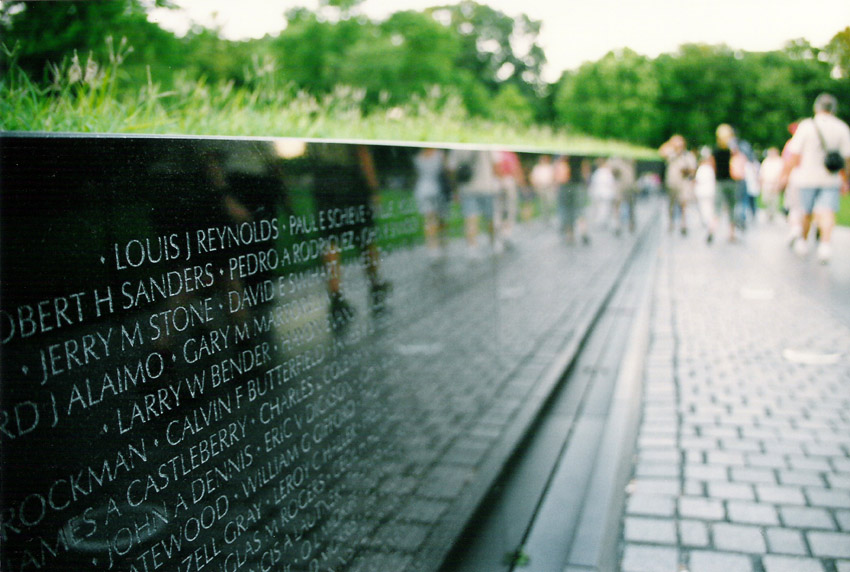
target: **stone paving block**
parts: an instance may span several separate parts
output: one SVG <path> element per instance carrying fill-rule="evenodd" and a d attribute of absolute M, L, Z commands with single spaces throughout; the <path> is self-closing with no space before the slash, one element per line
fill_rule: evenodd
<path fill-rule="evenodd" d="M 835 562 L 836 566 L 836 572 L 850 572 L 850 561 L 840 560 L 842 561 L 837 561 Z"/>
<path fill-rule="evenodd" d="M 686 518 L 690 518 L 702 520 L 723 520 L 725 517 L 725 512 L 722 500 L 697 497 L 681 497 L 678 500 L 679 516 Z"/>
<path fill-rule="evenodd" d="M 416 550 L 430 533 L 430 527 L 423 525 L 394 523 L 392 522 L 381 527 L 376 534 L 375 539 L 375 545 L 384 548 L 412 552 Z"/>
<path fill-rule="evenodd" d="M 626 509 L 627 514 L 636 515 L 647 515 L 672 517 L 675 513 L 675 502 L 674 497 L 670 496 L 641 494 L 634 494 L 629 497 Z"/>
<path fill-rule="evenodd" d="M 762 448 L 761 441 L 753 439 L 731 439 L 725 438 L 720 440 L 722 449 L 724 450 L 757 453 L 762 452 Z"/>
<path fill-rule="evenodd" d="M 830 443 L 817 442 L 813 443 L 809 442 L 804 442 L 802 446 L 804 451 L 807 455 L 822 456 L 828 457 L 829 456 L 842 457 L 845 453 L 839 444 L 834 442 Z"/>
<path fill-rule="evenodd" d="M 763 558 L 762 562 L 765 572 L 826 572 L 820 560 L 809 558 L 801 558 L 797 557 L 768 555 Z"/>
<path fill-rule="evenodd" d="M 711 529 L 715 547 L 720 550 L 725 551 L 763 554 L 767 552 L 767 548 L 761 528 L 753 526 L 748 526 L 724 523 L 717 523 L 712 525 Z"/>
<path fill-rule="evenodd" d="M 676 496 L 680 494 L 681 486 L 678 479 L 669 479 L 637 478 L 633 482 L 635 493 L 650 494 L 658 494 Z"/>
<path fill-rule="evenodd" d="M 685 464 L 685 477 L 689 479 L 708 481 L 728 481 L 728 467 L 724 465 L 694 464 Z"/>
<path fill-rule="evenodd" d="M 850 491 L 850 474 L 839 473 L 839 474 L 834 473 L 830 473 L 826 475 L 826 479 L 828 483 L 830 488 L 835 489 L 839 489 L 843 490 Z"/>
<path fill-rule="evenodd" d="M 737 481 L 753 483 L 776 484 L 776 477 L 774 471 L 768 468 L 736 467 L 732 467 L 731 472 L 732 481 Z"/>
<path fill-rule="evenodd" d="M 380 570 L 406 570 L 413 559 L 409 556 L 395 553 L 391 554 L 376 552 L 366 552 L 358 555 L 349 569 L 352 572 L 374 572 Z"/>
<path fill-rule="evenodd" d="M 694 551 L 690 553 L 689 566 L 689 572 L 753 572 L 753 567 L 751 557 L 743 555 L 712 551 Z"/>
<path fill-rule="evenodd" d="M 778 476 L 780 484 L 807 486 L 824 486 L 824 480 L 819 472 L 794 470 L 778 470 Z"/>
<path fill-rule="evenodd" d="M 638 447 L 642 449 L 645 448 L 676 448 L 677 437 L 663 434 L 649 434 L 647 435 L 643 435 L 638 438 Z"/>
<path fill-rule="evenodd" d="M 662 547 L 646 546 L 634 544 L 627 544 L 625 548 L 621 568 L 621 572 L 670 572 L 678 569 L 679 553 L 677 548 L 669 547 Z"/>
<path fill-rule="evenodd" d="M 629 542 L 676 545 L 677 541 L 676 522 L 671 519 L 666 519 L 639 517 L 627 517 L 625 520 L 624 538 Z"/>
<path fill-rule="evenodd" d="M 741 436 L 748 439 L 767 440 L 776 440 L 779 434 L 775 428 L 759 427 L 741 427 Z"/>
<path fill-rule="evenodd" d="M 794 530 L 783 528 L 770 528 L 766 530 L 766 537 L 768 545 L 768 551 L 772 553 L 782 554 L 803 555 L 808 555 L 808 550 L 806 546 L 801 532 Z"/>
<path fill-rule="evenodd" d="M 682 493 L 686 496 L 700 497 L 704 497 L 706 494 L 706 488 L 705 483 L 701 481 L 689 480 L 685 480 Z"/>
<path fill-rule="evenodd" d="M 815 529 L 834 530 L 835 526 L 832 518 L 827 510 L 821 508 L 809 507 L 787 506 L 781 506 L 779 509 L 782 521 L 785 526 L 796 528 Z"/>
<path fill-rule="evenodd" d="M 445 502 L 423 499 L 414 498 L 402 509 L 399 515 L 402 520 L 405 520 L 430 524 L 436 523 L 447 509 L 449 504 Z"/>
<path fill-rule="evenodd" d="M 832 508 L 850 508 L 850 491 L 821 488 L 806 487 L 804 490 L 809 502 L 813 506 L 818 506 Z"/>
<path fill-rule="evenodd" d="M 803 450 L 801 444 L 784 441 L 776 441 L 764 441 L 763 444 L 764 452 L 771 453 L 789 455 L 803 455 Z"/>
<path fill-rule="evenodd" d="M 716 465 L 720 464 L 725 465 L 743 466 L 746 462 L 744 453 L 736 451 L 709 451 L 706 453 L 707 463 Z"/>
<path fill-rule="evenodd" d="M 707 437 L 730 439 L 736 439 L 740 437 L 739 431 L 736 427 L 717 425 L 704 425 L 699 426 L 701 435 Z"/>
<path fill-rule="evenodd" d="M 707 482 L 708 496 L 712 498 L 746 500 L 755 500 L 755 496 L 752 485 L 743 483 L 717 482 Z"/>
<path fill-rule="evenodd" d="M 792 469 L 799 470 L 821 472 L 830 472 L 832 469 L 827 459 L 819 457 L 811 457 L 796 455 L 788 455 L 787 459 Z"/>
<path fill-rule="evenodd" d="M 681 437 L 679 445 L 683 450 L 695 450 L 708 451 L 718 449 L 718 440 L 716 439 L 704 437 Z"/>
<path fill-rule="evenodd" d="M 709 544 L 709 530 L 707 525 L 703 521 L 687 520 L 678 521 L 680 541 L 682 545 L 692 547 L 707 547 Z"/>
<path fill-rule="evenodd" d="M 838 523 L 841 530 L 846 531 L 850 531 L 850 511 L 840 510 L 834 513 L 836 519 Z"/>
<path fill-rule="evenodd" d="M 472 478 L 473 472 L 465 467 L 453 466 L 437 466 L 432 470 L 419 489 L 419 494 L 426 497 L 445 498 L 452 498 L 456 497 Z"/>
<path fill-rule="evenodd" d="M 790 486 L 756 485 L 756 494 L 759 501 L 781 505 L 791 504 L 792 505 L 806 505 L 806 499 L 801 488 Z"/>
<path fill-rule="evenodd" d="M 679 424 L 675 418 L 667 418 L 669 419 L 649 420 L 644 420 L 640 428 L 641 434 L 649 434 L 653 433 L 658 434 L 676 435 L 680 430 Z"/>
<path fill-rule="evenodd" d="M 784 456 L 780 454 L 746 454 L 746 463 L 751 466 L 756 467 L 760 467 L 780 469 L 784 469 L 788 468 L 788 464 Z"/>
<path fill-rule="evenodd" d="M 846 473 L 850 473 L 850 458 L 846 457 L 831 457 L 830 461 L 835 471 L 840 471 Z M 850 454 L 850 445 L 845 445 L 845 448 L 848 449 L 848 454 Z"/>
<path fill-rule="evenodd" d="M 814 556 L 824 558 L 850 558 L 850 534 L 846 533 L 822 532 L 808 532 L 806 535 L 812 552 Z"/>
<path fill-rule="evenodd" d="M 779 525 L 779 520 L 775 508 L 771 505 L 741 501 L 727 501 L 727 508 L 729 519 L 733 522 L 753 524 L 772 525 Z"/>

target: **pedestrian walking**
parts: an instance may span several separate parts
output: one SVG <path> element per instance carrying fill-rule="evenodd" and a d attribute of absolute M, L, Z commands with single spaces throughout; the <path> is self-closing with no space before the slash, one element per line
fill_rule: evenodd
<path fill-rule="evenodd" d="M 716 230 L 716 217 L 715 210 L 716 188 L 716 178 L 712 163 L 711 149 L 706 147 L 701 150 L 700 157 L 700 163 L 696 171 L 694 188 L 699 214 L 702 222 L 707 231 L 706 242 L 711 244 Z"/>
<path fill-rule="evenodd" d="M 732 175 L 732 167 L 734 136 L 734 129 L 729 124 L 720 124 L 716 130 L 716 145 L 712 152 L 712 166 L 715 173 L 717 187 L 723 207 L 727 213 L 730 222 L 729 237 L 729 242 L 735 242 L 736 214 L 735 208 L 736 202 L 737 182 Z"/>
<path fill-rule="evenodd" d="M 761 190 L 761 196 L 769 223 L 773 221 L 775 216 L 779 213 L 781 187 L 780 182 L 783 166 L 783 162 L 778 148 L 772 147 L 767 150 L 766 155 L 761 164 L 759 175 Z"/>
<path fill-rule="evenodd" d="M 696 158 L 687 148 L 686 142 L 683 136 L 675 134 L 659 148 L 659 153 L 667 163 L 664 180 L 669 199 L 669 232 L 673 231 L 678 210 L 680 229 L 682 235 L 687 234 L 687 207 L 692 197 L 693 191 L 693 179 L 697 166 Z"/>
<path fill-rule="evenodd" d="M 813 219 L 817 222 L 820 233 L 820 241 L 817 251 L 817 258 L 822 263 L 827 263 L 832 255 L 831 237 L 839 204 L 840 193 L 848 191 L 848 174 L 850 170 L 850 126 L 835 116 L 838 101 L 831 94 L 823 93 L 816 98 L 814 105 L 814 117 L 802 120 L 788 145 L 789 159 L 783 170 L 783 180 L 787 180 L 792 168 L 799 168 L 795 182 L 799 187 L 803 216 L 801 237 L 794 244 L 795 251 L 802 256 L 808 252 L 807 238 Z"/>

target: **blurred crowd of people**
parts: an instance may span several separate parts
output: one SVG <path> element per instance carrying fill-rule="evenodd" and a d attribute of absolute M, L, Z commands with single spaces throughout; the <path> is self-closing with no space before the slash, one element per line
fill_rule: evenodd
<path fill-rule="evenodd" d="M 850 171 L 850 127 L 836 116 L 837 99 L 825 93 L 818 96 L 814 103 L 814 116 L 789 124 L 790 137 L 781 151 L 773 146 L 760 154 L 728 123 L 716 127 L 714 147 L 703 147 L 696 153 L 688 148 L 685 138 L 675 133 L 658 151 L 666 162 L 664 182 L 669 198 L 668 218 L 670 233 L 678 227 L 683 236 L 689 232 L 689 210 L 694 206 L 708 243 L 714 241 L 722 219 L 728 229 L 728 241 L 735 242 L 748 227 L 763 219 L 769 221 L 786 218 L 789 229 L 788 245 L 800 256 L 806 256 L 813 241 L 817 243 L 817 260 L 826 264 L 832 256 L 831 237 L 839 207 L 840 194 L 849 192 L 848 175 Z"/>
<path fill-rule="evenodd" d="M 636 178 L 636 166 L 633 160 L 618 157 L 590 159 L 560 155 L 539 155 L 533 165 L 525 164 L 514 151 L 457 149 L 446 151 L 425 147 L 413 158 L 417 176 L 413 194 L 424 219 L 426 244 L 428 255 L 437 260 L 444 255 L 446 221 L 452 201 L 458 202 L 464 221 L 464 233 L 469 257 L 476 258 L 513 248 L 515 228 L 518 222 L 529 220 L 536 214 L 547 224 L 557 229 L 566 243 L 590 244 L 591 228 L 614 232 L 635 231 L 635 202 L 637 194 L 660 187 L 660 176 Z"/>

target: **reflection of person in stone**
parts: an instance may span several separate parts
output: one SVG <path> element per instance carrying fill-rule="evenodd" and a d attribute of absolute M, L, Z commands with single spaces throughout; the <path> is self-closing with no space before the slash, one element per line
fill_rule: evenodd
<path fill-rule="evenodd" d="M 378 207 L 379 180 L 373 157 L 368 145 L 317 144 L 308 147 L 308 154 L 315 162 L 314 169 L 316 206 L 319 211 L 325 211 L 329 209 L 368 206 L 366 220 L 357 225 L 356 231 L 362 260 L 369 283 L 370 310 L 377 315 L 385 309 L 386 296 L 390 285 L 380 277 L 380 253 L 375 238 L 373 209 Z M 341 251 L 329 248 L 323 254 L 323 260 L 328 270 L 328 285 L 332 323 L 336 331 L 340 330 L 351 318 L 353 314 L 351 305 L 345 300 L 341 280 Z"/>
<path fill-rule="evenodd" d="M 442 251 L 444 239 L 443 232 L 445 228 L 444 222 L 447 206 L 446 196 L 443 189 L 443 176 L 445 153 L 439 149 L 426 148 L 419 151 L 415 156 L 413 160 L 417 176 L 414 189 L 414 195 L 420 212 L 424 218 L 424 228 L 427 252 L 432 259 L 440 258 Z"/>
<path fill-rule="evenodd" d="M 554 217 L 556 202 L 555 168 L 550 155 L 541 155 L 538 161 L 532 169 L 530 175 L 530 181 L 536 197 L 539 202 L 542 218 L 548 222 L 554 222 Z"/>
<path fill-rule="evenodd" d="M 471 166 L 471 177 L 466 181 L 457 181 L 457 185 L 465 221 L 465 232 L 469 255 L 474 258 L 480 255 L 478 242 L 479 226 L 482 217 L 486 221 L 491 244 L 495 253 L 502 251 L 502 245 L 498 238 L 494 215 L 500 186 L 497 171 L 498 154 L 492 151 L 455 150 L 450 153 L 448 160 L 448 168 L 455 178 L 463 165 Z"/>
<path fill-rule="evenodd" d="M 590 177 L 591 168 L 590 161 L 585 159 L 581 163 L 580 169 L 572 170 L 570 162 L 570 158 L 566 156 L 559 156 L 555 163 L 554 174 L 555 182 L 558 186 L 558 208 L 560 223 L 560 230 L 564 233 L 566 241 L 570 244 L 574 242 L 576 230 L 581 238 L 583 244 L 589 244 L 588 226 L 584 214 L 587 198 L 587 183 Z"/>
<path fill-rule="evenodd" d="M 817 97 L 814 104 L 814 117 L 802 121 L 788 144 L 789 158 L 784 167 L 782 180 L 786 181 L 792 169 L 797 168 L 796 180 L 804 213 L 801 237 L 795 241 L 794 248 L 798 254 L 805 255 L 808 249 L 806 241 L 813 218 L 817 223 L 820 233 L 820 242 L 817 253 L 818 259 L 824 264 L 831 258 L 831 236 L 835 221 L 835 215 L 839 208 L 839 194 L 848 192 L 848 174 L 850 170 L 850 127 L 834 115 L 837 109 L 837 101 L 834 96 L 824 93 Z M 838 151 L 844 160 L 843 170 L 831 173 L 825 166 L 827 151 Z"/>
<path fill-rule="evenodd" d="M 512 246 L 513 232 L 518 216 L 520 188 L 526 186 L 526 179 L 518 155 L 512 151 L 501 151 L 497 153 L 498 159 L 496 167 L 499 178 L 501 189 L 500 198 L 501 196 L 500 206 L 494 214 L 497 218 L 496 227 L 500 232 L 500 237 L 506 246 Z"/>

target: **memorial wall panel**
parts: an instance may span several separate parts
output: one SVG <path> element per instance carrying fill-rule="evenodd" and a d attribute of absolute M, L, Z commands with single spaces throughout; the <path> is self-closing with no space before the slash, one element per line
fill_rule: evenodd
<path fill-rule="evenodd" d="M 547 361 L 537 353 L 574 309 L 558 304 L 565 290 L 586 287 L 580 261 L 571 271 L 551 251 L 556 232 L 537 215 L 525 221 L 533 240 L 522 255 L 491 253 L 481 226 L 482 248 L 472 256 L 467 252 L 458 204 L 449 203 L 441 249 L 424 238 L 434 231 L 418 181 L 428 169 L 416 147 L 275 140 L 233 140 L 142 137 L 31 136 L 6 134 L 0 138 L 0 232 L 2 388 L 0 410 L 2 465 L 2 570 L 435 570 L 495 473 L 481 473 L 507 457 L 499 445 Z M 526 173 L 537 157 L 520 155 Z"/>

